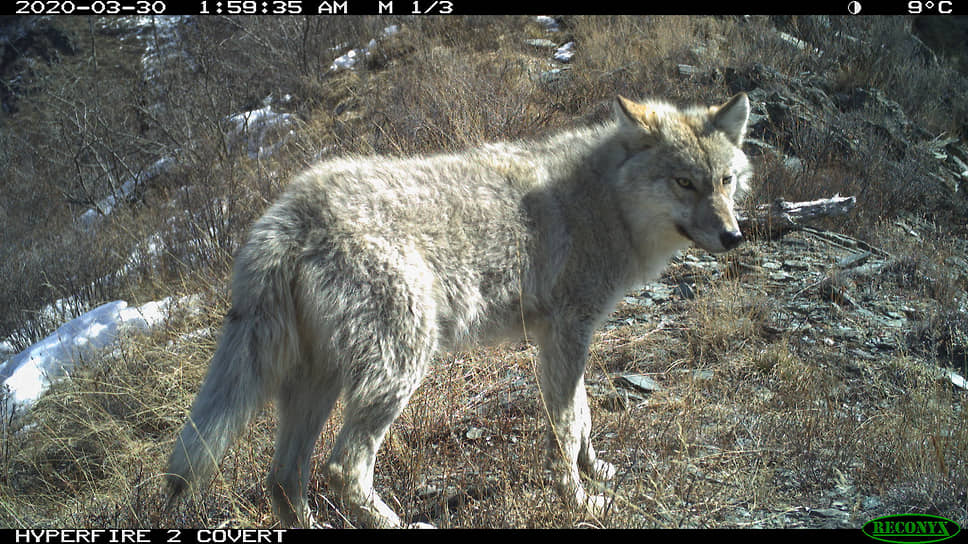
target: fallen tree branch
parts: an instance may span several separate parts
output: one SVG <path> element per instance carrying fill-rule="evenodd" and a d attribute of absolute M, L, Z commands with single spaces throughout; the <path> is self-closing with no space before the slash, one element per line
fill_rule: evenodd
<path fill-rule="evenodd" d="M 846 197 L 836 195 L 830 198 L 803 202 L 790 202 L 779 199 L 770 204 L 764 204 L 756 207 L 752 213 L 752 217 L 748 217 L 740 211 L 737 216 L 740 228 L 743 232 L 772 239 L 778 238 L 791 231 L 801 230 L 805 227 L 801 223 L 811 221 L 821 217 L 834 217 L 844 215 L 850 211 L 856 203 L 856 198 L 852 196 Z"/>

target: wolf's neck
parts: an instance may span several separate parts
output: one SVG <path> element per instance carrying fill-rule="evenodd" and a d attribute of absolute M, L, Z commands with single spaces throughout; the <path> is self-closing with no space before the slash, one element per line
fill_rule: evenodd
<path fill-rule="evenodd" d="M 539 144 L 537 151 L 544 154 L 552 164 L 556 166 L 561 180 L 572 180 L 584 183 L 606 182 L 604 178 L 612 176 L 625 158 L 626 151 L 622 145 L 615 141 L 618 136 L 618 124 L 613 122 L 564 131 L 554 135 Z"/>

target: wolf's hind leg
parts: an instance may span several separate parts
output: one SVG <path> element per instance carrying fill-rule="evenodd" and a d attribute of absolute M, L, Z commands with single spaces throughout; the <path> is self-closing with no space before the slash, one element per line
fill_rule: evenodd
<path fill-rule="evenodd" d="M 432 304 L 420 297 L 413 284 L 407 284 L 409 289 L 399 296 L 364 303 L 373 311 L 366 314 L 367 319 L 348 320 L 349 324 L 366 323 L 371 331 L 369 335 L 343 335 L 349 340 L 341 344 L 344 358 L 339 364 L 344 386 L 344 421 L 326 466 L 329 482 L 357 518 L 368 528 L 400 527 L 401 519 L 380 497 L 373 487 L 375 456 L 390 426 L 404 408 L 423 377 L 436 347 L 436 323 Z"/>
<path fill-rule="evenodd" d="M 298 526 L 309 528 L 310 516 L 307 501 L 308 482 L 311 475 L 311 458 L 319 433 L 339 395 L 340 385 L 337 376 L 307 376 L 299 372 L 297 376 L 291 376 L 281 387 L 276 399 L 279 418 L 276 446 L 268 481 L 273 507 L 283 526 L 288 527 Z"/>
<path fill-rule="evenodd" d="M 358 395 L 348 393 L 344 424 L 338 436 L 326 468 L 329 484 L 337 491 L 356 517 L 368 528 L 392 528 L 401 526 L 401 519 L 380 497 L 373 486 L 374 468 L 377 452 L 389 427 L 402 410 L 416 386 L 415 382 L 411 387 L 396 389 L 386 387 L 368 394 Z"/>

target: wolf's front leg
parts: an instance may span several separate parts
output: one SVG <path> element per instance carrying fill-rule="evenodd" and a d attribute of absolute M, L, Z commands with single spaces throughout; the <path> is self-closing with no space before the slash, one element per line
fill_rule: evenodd
<path fill-rule="evenodd" d="M 552 328 L 540 339 L 542 364 L 541 389 L 550 424 L 549 456 L 556 488 L 566 501 L 600 512 L 606 504 L 604 496 L 590 496 L 585 492 L 580 479 L 580 470 L 592 478 L 607 480 L 614 476 L 615 470 L 611 464 L 598 459 L 590 440 L 591 420 L 583 376 L 591 332 L 578 327 L 566 328 Z"/>
<path fill-rule="evenodd" d="M 579 469 L 588 477 L 599 481 L 608 481 L 614 478 L 615 472 L 614 466 L 610 463 L 598 458 L 592 445 L 590 437 L 591 431 L 591 419 L 583 377 L 576 389 L 574 403 L 579 414 L 580 434 L 580 444 L 577 461 Z"/>

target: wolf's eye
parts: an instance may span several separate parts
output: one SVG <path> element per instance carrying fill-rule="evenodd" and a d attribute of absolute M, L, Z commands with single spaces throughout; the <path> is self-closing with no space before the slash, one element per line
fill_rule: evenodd
<path fill-rule="evenodd" d="M 729 185 L 731 184 L 733 180 L 733 176 L 726 176 L 721 179 L 723 185 Z"/>
<path fill-rule="evenodd" d="M 679 177 L 674 179 L 675 181 L 680 187 L 691 190 L 694 189 L 693 183 L 687 178 L 683 178 Z"/>

